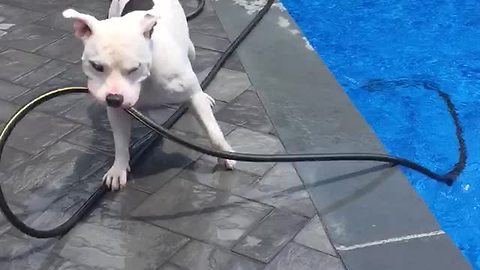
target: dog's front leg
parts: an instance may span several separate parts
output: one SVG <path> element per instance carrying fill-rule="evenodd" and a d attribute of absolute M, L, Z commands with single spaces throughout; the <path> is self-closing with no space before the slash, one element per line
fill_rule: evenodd
<path fill-rule="evenodd" d="M 107 107 L 107 114 L 113 133 L 115 148 L 115 159 L 113 165 L 105 175 L 103 179 L 106 185 L 113 190 L 117 190 L 124 187 L 127 181 L 127 174 L 130 170 L 129 165 L 129 147 L 131 131 L 131 125 L 132 121 L 130 116 L 122 109 L 118 108 L 113 108 Z"/>
<path fill-rule="evenodd" d="M 212 145 L 217 149 L 225 151 L 233 151 L 232 147 L 229 144 L 226 140 L 215 118 L 213 113 L 212 108 L 214 104 L 214 99 L 207 94 L 203 92 L 198 92 L 191 97 L 190 102 L 190 106 L 195 116 L 199 122 L 206 132 L 209 138 Z M 235 164 L 235 160 L 227 160 L 219 158 L 218 163 L 228 169 L 233 169 Z"/>

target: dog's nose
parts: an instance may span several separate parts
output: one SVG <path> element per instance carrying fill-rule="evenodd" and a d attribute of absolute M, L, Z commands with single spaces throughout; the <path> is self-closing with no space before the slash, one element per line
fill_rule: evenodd
<path fill-rule="evenodd" d="M 122 95 L 114 94 L 108 94 L 106 97 L 106 101 L 107 105 L 111 107 L 116 108 L 121 106 L 123 102 L 123 97 Z"/>

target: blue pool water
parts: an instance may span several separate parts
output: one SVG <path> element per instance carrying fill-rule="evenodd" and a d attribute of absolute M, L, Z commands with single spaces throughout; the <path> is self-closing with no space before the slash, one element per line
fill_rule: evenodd
<path fill-rule="evenodd" d="M 467 163 L 453 188 L 443 185 L 408 170 L 404 170 L 413 185 L 429 206 L 444 230 L 449 234 L 473 265 L 480 270 L 480 24 L 480 1 L 473 0 L 281 0 L 312 45 L 325 62 L 391 154 L 408 158 L 441 172 L 447 172 L 459 159 L 459 143 L 455 134 L 455 126 L 445 101 L 433 89 L 440 89 L 448 95 L 456 109 L 466 145 Z"/>

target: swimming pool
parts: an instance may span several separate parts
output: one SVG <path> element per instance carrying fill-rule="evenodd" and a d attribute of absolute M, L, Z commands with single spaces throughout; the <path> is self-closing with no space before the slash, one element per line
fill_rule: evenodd
<path fill-rule="evenodd" d="M 300 27 L 312 45 L 328 66 L 366 120 L 376 133 L 390 154 L 408 158 L 441 172 L 446 172 L 456 165 L 462 152 L 467 156 L 466 163 L 456 183 L 451 188 L 430 180 L 415 172 L 404 170 L 411 183 L 429 206 L 443 228 L 452 238 L 464 254 L 476 268 L 480 269 L 480 91 L 480 1 L 476 0 L 363 0 L 282 0 L 284 5 Z M 460 125 L 463 130 L 461 141 L 457 140 L 455 124 Z M 458 117 L 457 123 L 452 117 L 452 109 Z M 465 152 L 461 147 L 465 142 Z"/>

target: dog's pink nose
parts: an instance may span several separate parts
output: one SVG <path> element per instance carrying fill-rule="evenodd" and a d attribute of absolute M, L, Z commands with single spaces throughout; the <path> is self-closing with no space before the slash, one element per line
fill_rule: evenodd
<path fill-rule="evenodd" d="M 124 99 L 122 95 L 114 94 L 108 94 L 106 97 L 106 102 L 108 106 L 115 108 L 117 108 L 121 106 L 123 102 L 123 98 Z"/>

